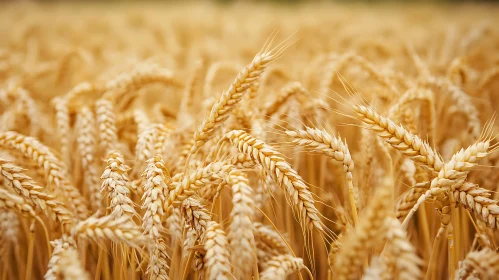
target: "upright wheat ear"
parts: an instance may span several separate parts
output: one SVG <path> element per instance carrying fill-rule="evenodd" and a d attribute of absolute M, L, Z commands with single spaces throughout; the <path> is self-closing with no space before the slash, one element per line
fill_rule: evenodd
<path fill-rule="evenodd" d="M 207 225 L 206 232 L 204 239 L 204 249 L 207 251 L 204 258 L 208 276 L 208 280 L 220 280 L 226 279 L 228 280 L 233 278 L 230 271 L 231 271 L 230 257 L 229 253 L 227 249 L 228 245 L 224 231 L 221 229 L 219 224 L 213 221 L 209 221 Z"/>
<path fill-rule="evenodd" d="M 233 254 L 231 260 L 231 261 L 234 266 L 234 273 L 236 278 L 241 279 L 250 274 L 253 268 L 255 245 L 255 240 L 253 230 L 253 225 L 252 220 L 254 216 L 254 205 L 252 197 L 253 191 L 249 185 L 249 181 L 246 175 L 242 171 L 234 170 L 228 174 L 227 182 L 232 186 L 232 196 L 233 208 L 230 215 L 232 219 L 228 238 L 232 252 L 240 252 L 240 254 Z"/>
<path fill-rule="evenodd" d="M 138 215 L 134 208 L 134 204 L 130 198 L 130 191 L 128 187 L 128 178 L 127 174 L 129 167 L 124 164 L 124 159 L 120 154 L 115 152 L 116 153 L 111 153 L 107 161 L 107 166 L 101 177 L 103 180 L 101 188 L 101 192 L 106 193 L 110 201 L 109 206 L 112 215 L 118 217 L 125 215 L 129 216 L 131 218 L 138 216 Z"/>
<path fill-rule="evenodd" d="M 315 206 L 315 202 L 311 193 L 301 177 L 291 167 L 283 158 L 283 156 L 261 141 L 254 138 L 246 132 L 238 130 L 234 130 L 224 135 L 234 146 L 238 148 L 240 152 L 251 156 L 254 161 L 263 166 L 268 172 L 271 177 L 284 189 L 289 201 L 294 207 L 298 211 L 300 220 L 304 229 L 310 230 L 315 228 L 321 232 L 325 233 L 325 228 L 319 217 L 319 213 Z"/>
<path fill-rule="evenodd" d="M 95 117 L 92 111 L 87 107 L 83 107 L 81 112 L 77 117 L 77 126 L 78 132 L 77 141 L 80 154 L 85 186 L 88 188 L 91 208 L 92 210 L 96 211 L 102 208 L 102 198 L 99 187 L 96 163 L 95 159 L 97 140 Z"/>
<path fill-rule="evenodd" d="M 115 115 L 113 103 L 109 100 L 105 99 L 100 99 L 95 103 L 97 121 L 99 132 L 99 143 L 104 150 L 106 155 L 112 152 L 117 151 L 118 145 L 118 140 Z"/>
<path fill-rule="evenodd" d="M 194 134 L 194 143 L 191 147 L 188 158 L 207 142 L 213 135 L 218 128 L 220 128 L 229 117 L 234 108 L 253 83 L 258 81 L 266 67 L 273 61 L 280 57 L 288 45 L 278 46 L 273 49 L 269 49 L 269 45 L 266 46 L 264 46 L 263 51 L 255 56 L 250 64 L 249 64 L 240 72 L 227 91 L 225 91 L 217 102 L 213 106 L 209 114 Z"/>

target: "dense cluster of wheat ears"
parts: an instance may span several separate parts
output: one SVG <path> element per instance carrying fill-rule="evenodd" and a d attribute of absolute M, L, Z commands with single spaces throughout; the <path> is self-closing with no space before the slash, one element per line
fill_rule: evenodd
<path fill-rule="evenodd" d="M 496 279 L 499 272 L 499 159 L 495 111 L 499 109 L 499 24 L 497 7 L 383 7 L 303 5 L 289 7 L 247 5 L 127 6 L 86 5 L 72 6 L 2 5 L 0 13 L 0 279 L 454 279 Z"/>

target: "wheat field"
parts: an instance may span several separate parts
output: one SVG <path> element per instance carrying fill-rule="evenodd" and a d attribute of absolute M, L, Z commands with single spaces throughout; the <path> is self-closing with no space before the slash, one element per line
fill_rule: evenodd
<path fill-rule="evenodd" d="M 238 3 L 224 6 L 200 2 L 188 4 L 84 4 L 0 4 L 0 259 L 0 279 L 482 279 L 499 279 L 499 160 L 496 115 L 499 105 L 499 5 L 336 5 L 324 3 L 290 5 Z"/>

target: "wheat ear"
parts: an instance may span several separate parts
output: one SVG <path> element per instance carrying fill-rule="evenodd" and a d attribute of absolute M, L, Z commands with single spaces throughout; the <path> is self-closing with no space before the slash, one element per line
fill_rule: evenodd
<path fill-rule="evenodd" d="M 416 203 L 407 215 L 403 223 L 404 228 L 407 228 L 409 221 L 417 210 L 419 206 L 423 203 L 425 199 L 431 196 L 437 196 L 449 192 L 454 192 L 454 190 L 464 184 L 467 178 L 469 171 L 477 164 L 476 161 L 484 157 L 488 154 L 490 146 L 490 140 L 478 142 L 465 149 L 462 149 L 454 155 L 449 162 L 444 165 L 438 173 L 436 177 L 431 180 L 430 189 L 420 196 Z M 496 223 L 491 222 L 491 225 Z"/>
<path fill-rule="evenodd" d="M 75 239 L 80 238 L 92 240 L 98 243 L 108 240 L 118 243 L 123 243 L 133 248 L 140 249 L 140 246 L 145 245 L 149 240 L 146 235 L 143 235 L 140 227 L 136 225 L 128 216 L 117 217 L 112 215 L 108 215 L 100 218 L 92 217 L 78 223 L 72 228 L 71 233 Z"/>
<path fill-rule="evenodd" d="M 55 97 L 53 101 L 56 113 L 56 120 L 57 130 L 59 137 L 60 145 L 60 149 L 62 157 L 66 165 L 70 166 L 69 143 L 69 138 L 71 134 L 70 131 L 70 121 L 68 104 L 67 99 L 59 97 Z"/>
<path fill-rule="evenodd" d="M 294 96 L 299 95 L 306 95 L 306 89 L 298 82 L 292 82 L 283 87 L 279 95 L 272 101 L 264 105 L 264 113 L 266 116 L 270 116 L 277 112 L 288 100 Z"/>
<path fill-rule="evenodd" d="M 325 232 L 325 228 L 319 217 L 312 194 L 303 180 L 291 166 L 284 160 L 282 155 L 261 141 L 256 139 L 244 131 L 234 130 L 224 135 L 234 146 L 238 148 L 240 152 L 251 156 L 255 162 L 261 165 L 267 170 L 269 174 L 284 190 L 289 200 L 299 213 L 303 229 L 311 230 L 315 228 L 321 232 Z"/>
<path fill-rule="evenodd" d="M 290 254 L 289 248 L 283 240 L 281 236 L 274 229 L 270 227 L 257 222 L 253 223 L 254 229 L 254 235 L 256 243 L 257 253 L 259 263 L 265 263 L 272 258 L 281 255 L 285 255 Z"/>
<path fill-rule="evenodd" d="M 208 116 L 203 121 L 194 134 L 194 144 L 189 151 L 189 155 L 193 154 L 209 140 L 214 134 L 216 130 L 222 126 L 224 122 L 228 119 L 232 111 L 253 83 L 259 80 L 266 67 L 273 61 L 280 57 L 285 49 L 287 45 L 277 47 L 273 49 L 269 49 L 269 45 L 263 47 L 262 52 L 258 53 L 253 59 L 251 63 L 246 66 L 238 75 L 227 90 L 222 94 L 220 98 L 213 106 Z"/>
<path fill-rule="evenodd" d="M 116 123 L 116 119 L 114 111 L 114 107 L 113 103 L 109 100 L 105 99 L 99 99 L 95 105 L 96 109 L 97 125 L 98 125 L 100 145 L 103 148 L 106 155 L 112 152 L 117 151 L 118 145 L 118 140 Z"/>
<path fill-rule="evenodd" d="M 232 197 L 233 208 L 230 214 L 232 220 L 229 229 L 228 240 L 232 252 L 241 252 L 238 254 L 232 254 L 231 263 L 234 265 L 235 271 L 234 277 L 238 278 L 244 278 L 245 275 L 249 275 L 253 267 L 255 247 L 255 240 L 253 231 L 254 203 L 252 197 L 253 191 L 249 185 L 249 181 L 246 175 L 242 171 L 236 170 L 232 170 L 228 175 L 227 181 L 232 187 Z"/>
<path fill-rule="evenodd" d="M 154 280 L 167 280 L 169 279 L 168 275 L 169 267 L 167 262 L 168 256 L 166 252 L 167 248 L 166 244 L 162 238 L 158 238 L 154 243 L 152 247 L 153 247 L 150 253 L 149 262 L 147 270 L 147 274 L 149 275 L 149 279 Z"/>
<path fill-rule="evenodd" d="M 479 274 L 480 277 L 477 279 L 495 279 L 499 273 L 499 254 L 496 252 L 488 248 L 485 248 L 479 251 L 474 251 L 470 252 L 462 262 L 458 271 L 457 274 L 458 279 L 471 279 L 469 277 L 475 269 Z"/>
<path fill-rule="evenodd" d="M 28 176 L 23 173 L 24 169 L 14 165 L 0 158 L 0 172 L 7 184 L 11 186 L 14 190 L 16 192 L 32 202 L 36 206 L 45 212 L 50 211 L 54 216 L 53 218 L 58 220 L 62 224 L 68 224 L 70 227 L 74 218 L 71 212 L 68 211 L 61 202 L 57 201 L 54 196 L 45 193 L 42 187 L 37 184 Z"/>
<path fill-rule="evenodd" d="M 25 136 L 21 134 L 12 131 L 0 133 L 0 146 L 8 149 L 15 150 L 22 154 L 24 157 L 37 164 L 40 169 L 43 170 L 45 176 L 48 182 L 49 190 L 55 190 L 64 194 L 62 198 L 66 201 L 76 215 L 77 218 L 86 218 L 88 211 L 85 201 L 79 191 L 72 185 L 67 177 L 67 172 L 63 163 L 51 152 L 49 148 L 44 145 L 34 138 Z"/>
<path fill-rule="evenodd" d="M 349 234 L 344 236 L 341 248 L 335 258 L 334 267 L 335 277 L 338 279 L 357 279 L 359 276 L 360 267 L 363 261 L 368 255 L 370 249 L 380 240 L 382 232 L 387 228 L 384 221 L 386 217 L 390 215 L 390 207 L 386 204 L 389 203 L 391 194 L 389 188 L 392 186 L 382 186 L 375 195 L 359 220 L 359 222 L 354 231 Z"/>
<path fill-rule="evenodd" d="M 422 140 L 417 136 L 408 131 L 401 126 L 396 125 L 393 121 L 376 113 L 373 109 L 360 105 L 356 105 L 354 108 L 360 120 L 367 124 L 374 131 L 389 144 L 393 147 L 409 157 L 417 163 L 436 173 L 442 168 L 443 163 L 439 156 L 430 146 L 430 145 Z"/>
<path fill-rule="evenodd" d="M 398 273 L 398 277 L 401 279 L 422 279 L 422 271 L 421 269 L 423 262 L 417 255 L 415 249 L 408 239 L 406 233 L 398 219 L 394 218 L 387 218 L 386 222 L 388 227 L 387 236 L 388 244 L 386 249 L 388 254 L 390 255 L 389 259 L 394 260 Z"/>
<path fill-rule="evenodd" d="M 190 174 L 183 176 L 181 182 L 173 182 L 174 189 L 170 190 L 169 194 L 165 202 L 165 209 L 169 209 L 171 205 L 179 205 L 186 199 L 191 196 L 195 194 L 196 191 L 200 189 L 204 186 L 213 183 L 213 179 L 219 179 L 223 178 L 223 174 L 227 174 L 233 167 L 233 166 L 224 162 L 212 162 L 203 168 L 199 168 Z"/>
<path fill-rule="evenodd" d="M 62 239 L 58 239 L 51 242 L 52 246 L 54 246 L 54 250 L 51 258 L 48 265 L 48 270 L 44 277 L 47 280 L 54 280 L 59 279 L 68 280 L 72 279 L 79 280 L 85 280 L 90 279 L 89 275 L 84 269 L 79 259 L 78 254 L 75 247 L 74 242 L 71 238 L 63 237 Z"/>
<path fill-rule="evenodd" d="M 83 107 L 77 117 L 77 123 L 78 133 L 77 140 L 79 151 L 81 158 L 82 168 L 85 184 L 90 194 L 90 205 L 92 210 L 96 211 L 102 208 L 102 196 L 99 188 L 98 177 L 95 159 L 97 135 L 96 134 L 96 126 L 95 117 L 92 111 L 87 107 Z"/>
<path fill-rule="evenodd" d="M 272 258 L 264 264 L 265 270 L 261 273 L 260 278 L 262 280 L 270 280 L 274 279 L 279 280 L 285 280 L 291 273 L 299 271 L 307 268 L 304 264 L 303 259 L 294 257 L 289 254 L 284 255 L 279 255 Z"/>
<path fill-rule="evenodd" d="M 453 195 L 455 200 L 461 205 L 470 210 L 474 212 L 478 218 L 488 225 L 487 226 L 493 229 L 499 229 L 499 201 L 489 198 L 491 195 L 491 191 L 481 188 L 477 185 L 469 182 L 467 182 L 454 189 Z"/>
<path fill-rule="evenodd" d="M 204 258 L 204 265 L 206 266 L 208 278 L 210 280 L 215 280 L 232 279 L 231 270 L 230 257 L 228 249 L 228 244 L 226 239 L 225 232 L 221 229 L 219 224 L 213 221 L 209 221 L 207 225 L 206 232 L 203 239 L 204 248 L 206 251 Z"/>
<path fill-rule="evenodd" d="M 352 172 L 354 168 L 354 163 L 347 145 L 338 137 L 332 136 L 326 132 L 316 128 L 307 127 L 303 130 L 291 131 L 287 130 L 285 133 L 294 140 L 291 141 L 295 145 L 309 149 L 313 152 L 321 153 L 333 159 L 342 163 L 345 169 L 351 208 L 354 222 L 356 224 L 358 219 L 356 206 L 358 203 L 358 188 L 354 188 Z"/>
<path fill-rule="evenodd" d="M 5 209 L 0 212 L 0 254 L 7 254 L 9 251 L 9 247 L 13 245 L 17 245 L 19 241 L 20 225 L 20 221 L 18 215 L 14 210 L 9 210 Z"/>
<path fill-rule="evenodd" d="M 32 217 L 37 217 L 37 216 L 32 206 L 22 197 L 15 194 L 9 192 L 3 189 L 0 189 L 0 209 L 4 209 L 3 211 L 7 210 L 5 209 L 15 210 L 24 215 L 28 215 Z"/>
<path fill-rule="evenodd" d="M 107 162 L 107 166 L 101 177 L 102 181 L 101 192 L 107 193 L 110 202 L 109 206 L 114 216 L 119 217 L 126 215 L 130 217 L 137 217 L 138 215 L 134 208 L 134 204 L 130 198 L 130 189 L 127 187 L 128 181 L 127 171 L 131 168 L 124 164 L 124 159 L 119 153 L 115 152 L 109 155 Z"/>

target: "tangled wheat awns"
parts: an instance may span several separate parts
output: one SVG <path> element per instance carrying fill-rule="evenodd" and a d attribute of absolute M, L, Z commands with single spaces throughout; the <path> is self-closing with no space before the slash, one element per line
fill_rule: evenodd
<path fill-rule="evenodd" d="M 499 247 L 499 156 L 495 115 L 499 108 L 499 32 L 496 6 L 371 7 L 306 4 L 289 7 L 242 4 L 219 6 L 203 3 L 169 6 L 157 4 L 113 6 L 82 4 L 77 15 L 72 6 L 1 4 L 0 11 L 0 279 L 461 279 L 494 279 L 498 273 Z"/>

